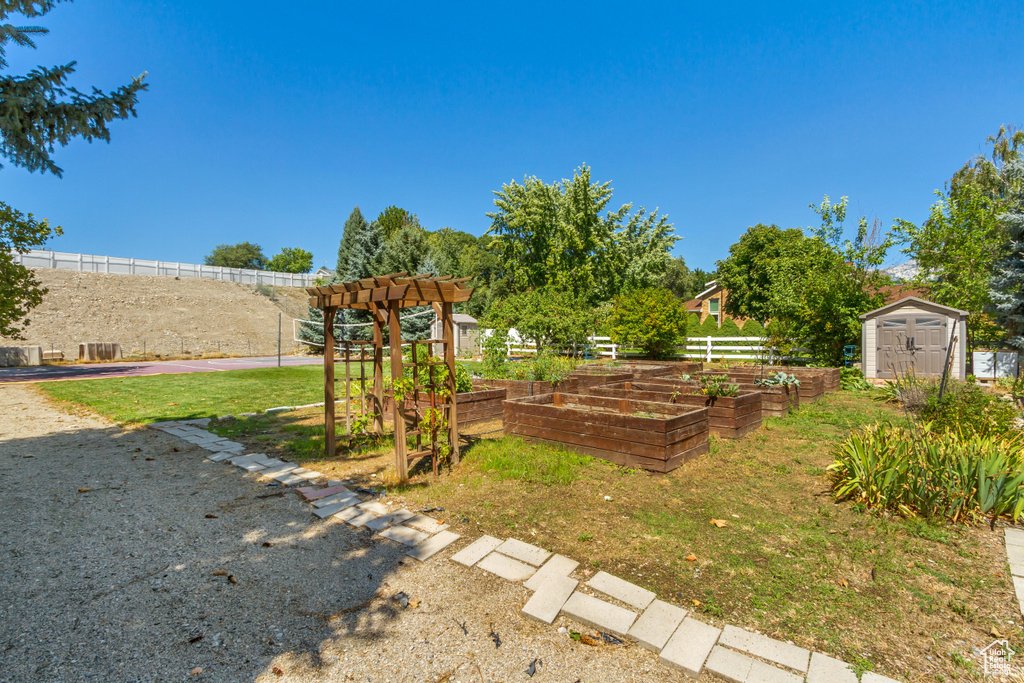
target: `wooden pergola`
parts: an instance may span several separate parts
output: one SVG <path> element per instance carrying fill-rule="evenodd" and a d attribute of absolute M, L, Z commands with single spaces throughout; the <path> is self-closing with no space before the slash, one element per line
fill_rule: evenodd
<path fill-rule="evenodd" d="M 372 318 L 373 375 L 372 404 L 375 431 L 383 434 L 383 328 L 388 327 L 392 385 L 396 386 L 403 376 L 403 360 L 399 311 L 404 308 L 430 305 L 442 323 L 442 338 L 425 340 L 417 343 L 443 344 L 443 363 L 447 368 L 447 388 L 448 432 L 452 465 L 459 462 L 459 442 L 456 400 L 453 314 L 453 304 L 469 301 L 474 289 L 463 287 L 471 278 L 453 279 L 452 275 L 437 277 L 427 274 L 410 276 L 407 271 L 307 289 L 310 306 L 323 310 L 324 332 L 324 371 L 326 456 L 333 457 L 336 451 L 335 410 L 335 357 L 334 320 L 339 309 L 368 310 Z M 407 480 L 410 460 L 425 453 L 407 454 L 406 413 L 405 401 L 392 400 L 395 446 L 396 470 L 401 480 Z"/>

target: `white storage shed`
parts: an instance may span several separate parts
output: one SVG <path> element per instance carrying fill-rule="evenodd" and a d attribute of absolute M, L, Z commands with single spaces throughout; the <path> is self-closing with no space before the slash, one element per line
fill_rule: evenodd
<path fill-rule="evenodd" d="M 891 379 L 909 372 L 924 376 L 941 376 L 950 353 L 949 346 L 952 341 L 951 364 L 951 377 L 962 380 L 966 375 L 966 322 L 969 312 L 934 303 L 917 297 L 908 297 L 859 316 L 862 322 L 862 370 L 867 378 Z"/>

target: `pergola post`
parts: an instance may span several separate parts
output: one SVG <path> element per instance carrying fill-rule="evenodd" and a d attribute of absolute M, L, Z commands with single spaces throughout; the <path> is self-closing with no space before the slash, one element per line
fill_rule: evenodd
<path fill-rule="evenodd" d="M 444 301 L 441 305 L 442 311 L 442 321 L 444 345 L 444 361 L 448 370 L 448 388 L 450 396 L 449 422 L 448 427 L 451 450 L 451 465 L 457 465 L 460 459 L 459 450 L 459 439 L 455 368 L 454 333 L 452 303 Z"/>
<path fill-rule="evenodd" d="M 323 312 L 324 328 L 324 384 L 325 406 L 325 445 L 326 455 L 329 459 L 334 456 L 336 448 L 335 417 L 335 371 L 334 362 L 335 344 L 333 328 L 337 307 L 325 307 Z"/>
<path fill-rule="evenodd" d="M 380 310 L 375 306 L 370 307 L 373 320 L 373 345 L 374 349 L 373 358 L 373 398 L 374 432 L 382 435 L 384 431 L 383 416 L 383 336 L 381 314 Z"/>
<path fill-rule="evenodd" d="M 394 440 L 395 445 L 396 471 L 400 481 L 406 481 L 408 477 L 408 460 L 405 423 L 405 397 L 398 397 L 397 388 L 403 377 L 403 372 L 400 323 L 398 313 L 398 307 L 389 303 L 387 307 L 387 313 L 389 336 L 392 390 Z"/>

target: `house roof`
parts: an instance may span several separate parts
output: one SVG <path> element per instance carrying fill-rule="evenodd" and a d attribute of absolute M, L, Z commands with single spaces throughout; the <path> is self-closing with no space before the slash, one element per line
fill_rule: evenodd
<path fill-rule="evenodd" d="M 453 323 L 460 324 L 477 324 L 477 319 L 471 316 L 466 314 L 455 313 L 452 315 Z"/>
<path fill-rule="evenodd" d="M 938 309 L 957 316 L 966 317 L 970 315 L 969 312 L 935 303 L 915 296 L 909 296 L 900 299 L 880 308 L 873 310 L 861 315 L 859 319 L 864 320 L 899 308 L 910 303 L 922 305 L 929 308 Z"/>
<path fill-rule="evenodd" d="M 695 298 L 687 301 L 684 303 L 685 309 L 689 312 L 700 312 L 701 308 L 702 302 L 699 298 Z"/>
<path fill-rule="evenodd" d="M 706 289 L 695 297 L 695 300 L 702 300 L 706 297 L 718 290 L 722 289 L 720 285 L 718 285 L 716 280 L 713 280 L 705 284 Z"/>

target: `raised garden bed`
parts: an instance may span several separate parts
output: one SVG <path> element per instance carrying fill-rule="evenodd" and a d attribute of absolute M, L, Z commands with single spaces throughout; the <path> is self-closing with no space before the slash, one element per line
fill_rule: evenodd
<path fill-rule="evenodd" d="M 809 373 L 803 377 L 796 375 L 801 384 L 798 388 L 799 401 L 803 403 L 809 403 L 819 400 L 824 394 L 824 381 L 820 374 Z M 707 375 L 726 375 L 736 383 L 751 384 L 757 380 L 773 376 L 783 370 L 776 368 L 766 368 L 764 372 L 756 371 L 738 371 L 734 370 L 720 371 L 711 370 L 703 373 Z"/>
<path fill-rule="evenodd" d="M 554 385 L 549 381 L 539 381 L 504 379 L 491 379 L 485 378 L 478 380 L 474 380 L 474 387 L 481 386 L 506 389 L 507 394 L 506 399 L 512 399 L 551 393 L 555 391 L 561 391 L 567 393 L 577 393 L 577 378 L 569 377 Z"/>
<path fill-rule="evenodd" d="M 803 384 L 805 379 L 817 378 L 821 380 L 823 384 L 823 390 L 826 394 L 841 390 L 841 377 L 840 368 L 791 367 L 785 366 L 765 366 L 765 370 L 774 374 L 780 371 L 795 375 Z"/>
<path fill-rule="evenodd" d="M 458 419 L 459 425 L 463 426 L 502 418 L 502 403 L 507 398 L 505 389 L 492 387 L 475 387 L 475 391 L 456 394 L 456 402 L 458 409 Z M 429 394 L 421 395 L 418 404 L 420 412 L 430 408 Z M 384 400 L 384 414 L 389 420 L 392 413 L 392 399 L 386 396 Z M 417 405 L 411 397 L 407 397 L 405 401 L 406 409 L 411 412 Z"/>
<path fill-rule="evenodd" d="M 610 383 L 626 381 L 633 379 L 633 372 L 628 369 L 608 366 L 584 365 L 576 368 L 568 379 L 576 380 L 576 388 L 579 393 L 583 393 L 586 388 Z"/>
<path fill-rule="evenodd" d="M 797 387 L 784 385 L 764 386 L 756 385 L 751 382 L 737 381 L 738 389 L 742 392 L 754 391 L 762 393 L 762 417 L 786 417 L 790 411 L 799 408 L 799 393 Z M 692 380 L 687 381 L 669 378 L 655 377 L 645 381 L 654 384 L 659 384 L 690 393 L 699 392 L 700 388 L 699 382 Z"/>
<path fill-rule="evenodd" d="M 762 395 L 760 391 L 739 390 L 738 395 L 730 397 L 712 397 L 697 393 L 685 393 L 681 390 L 659 383 L 631 381 L 588 388 L 588 393 L 595 396 L 641 401 L 650 401 L 698 407 L 706 407 L 709 411 L 709 429 L 711 433 L 722 438 L 734 439 L 743 437 L 758 428 L 762 421 Z"/>
<path fill-rule="evenodd" d="M 691 406 L 574 394 L 555 393 L 504 401 L 503 406 L 505 434 L 515 434 L 528 439 L 556 443 L 616 464 L 664 473 L 674 469 L 686 461 L 708 452 L 709 414 L 708 408 Z"/>

